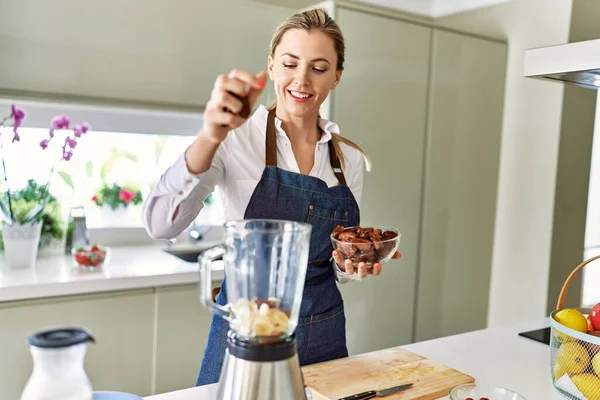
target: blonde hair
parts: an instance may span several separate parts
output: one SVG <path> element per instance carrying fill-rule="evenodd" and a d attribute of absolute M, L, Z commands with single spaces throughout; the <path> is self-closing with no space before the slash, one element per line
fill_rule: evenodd
<path fill-rule="evenodd" d="M 345 43 L 343 35 L 338 25 L 328 14 L 323 8 L 318 8 L 297 13 L 286 19 L 280 24 L 272 38 L 270 48 L 271 56 L 274 56 L 275 51 L 283 36 L 288 30 L 295 29 L 301 29 L 309 32 L 314 31 L 319 31 L 327 35 L 332 39 L 337 56 L 337 63 L 336 68 L 340 71 L 344 69 L 345 53 Z M 332 134 L 332 143 L 342 166 L 345 167 L 345 159 L 340 147 L 340 143 L 344 143 L 350 147 L 357 149 L 364 157 L 367 171 L 370 171 L 371 165 L 370 159 L 364 150 L 357 144 L 339 134 Z M 277 102 L 268 108 L 273 109 Z"/>

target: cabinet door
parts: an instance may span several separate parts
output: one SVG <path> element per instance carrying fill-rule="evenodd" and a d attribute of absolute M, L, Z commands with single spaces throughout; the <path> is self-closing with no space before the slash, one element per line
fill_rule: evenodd
<path fill-rule="evenodd" d="M 361 226 L 386 225 L 400 229 L 402 236 L 400 247 L 403 257 L 401 261 L 391 261 L 385 265 L 380 277 L 368 277 L 363 282 L 341 285 L 347 318 L 347 334 L 349 351 L 354 354 L 405 344 L 411 342 L 416 278 L 419 229 L 427 100 L 427 82 L 428 78 L 431 29 L 388 18 L 375 16 L 340 8 L 336 17 L 346 37 L 346 64 L 341 83 L 332 95 L 332 119 L 339 123 L 341 134 L 360 144 L 368 153 L 373 162 L 372 172 L 365 172 L 363 194 L 361 204 Z"/>
<path fill-rule="evenodd" d="M 191 387 L 195 386 L 205 347 L 212 317 L 212 313 L 200 303 L 197 284 L 178 287 L 157 289 L 157 317 L 156 378 L 156 386 L 154 392 L 157 394 Z"/>
<path fill-rule="evenodd" d="M 270 38 L 280 21 L 291 14 L 293 10 L 257 2 L 237 0 L 220 1 L 200 0 L 179 0 L 176 4 L 160 0 L 107 0 L 90 4 L 75 0 L 22 0 L 2 2 L 3 22 L 0 27 L 0 90 L 50 93 L 50 97 L 61 95 L 140 101 L 198 107 L 205 105 L 217 75 L 237 67 L 257 72 L 266 68 Z"/>
<path fill-rule="evenodd" d="M 33 362 L 25 341 L 27 337 L 37 330 L 63 325 L 84 327 L 91 331 L 97 342 L 88 345 L 84 367 L 94 389 L 122 391 L 144 396 L 151 394 L 153 354 L 153 327 L 154 303 L 152 290 L 122 294 L 118 293 L 67 297 L 61 299 L 39 300 L 1 304 L 0 309 L 0 319 L 2 326 L 0 333 L 0 386 L 3 399 L 18 399 L 32 371 Z"/>
<path fill-rule="evenodd" d="M 487 319 L 494 227 L 504 95 L 506 59 L 506 45 L 499 43 L 442 31 L 435 31 L 434 37 L 428 143 L 427 147 L 422 240 L 415 340 L 423 340 L 487 327 Z"/>

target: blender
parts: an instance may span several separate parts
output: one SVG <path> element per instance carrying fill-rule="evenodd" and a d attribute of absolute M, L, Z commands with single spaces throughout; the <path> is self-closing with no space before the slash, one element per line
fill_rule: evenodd
<path fill-rule="evenodd" d="M 294 333 L 297 326 L 307 267 L 312 226 L 305 223 L 275 220 L 244 220 L 225 223 L 224 243 L 205 251 L 199 258 L 201 276 L 200 287 L 201 303 L 212 312 L 228 321 L 227 347 L 218 385 L 217 398 L 231 400 L 266 400 L 273 399 L 305 400 L 311 397 L 305 388 L 297 354 L 296 339 Z M 223 257 L 225 280 L 224 288 L 228 303 L 224 306 L 214 303 L 211 284 L 211 267 L 214 260 Z"/>

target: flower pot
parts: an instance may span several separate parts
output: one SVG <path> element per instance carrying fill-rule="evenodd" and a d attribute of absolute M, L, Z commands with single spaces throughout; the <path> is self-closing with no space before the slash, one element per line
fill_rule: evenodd
<path fill-rule="evenodd" d="M 42 225 L 42 221 L 31 224 L 22 224 L 15 223 L 11 226 L 7 225 L 2 225 L 2 232 L 6 262 L 9 268 L 25 268 L 34 266 L 37 257 Z"/>
<path fill-rule="evenodd" d="M 103 226 L 119 226 L 128 225 L 130 217 L 129 209 L 120 206 L 113 210 L 109 206 L 103 205 L 101 208 L 101 218 Z"/>

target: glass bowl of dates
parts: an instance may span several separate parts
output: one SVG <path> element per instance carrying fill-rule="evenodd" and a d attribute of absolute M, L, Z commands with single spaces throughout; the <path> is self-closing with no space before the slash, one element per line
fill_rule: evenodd
<path fill-rule="evenodd" d="M 344 262 L 349 259 L 356 268 L 363 261 L 369 269 L 376 264 L 382 264 L 390 260 L 397 250 L 399 246 L 401 235 L 397 230 L 383 226 L 377 227 L 362 227 L 358 226 L 348 227 L 337 226 L 331 235 L 331 240 L 335 251 L 337 251 Z"/>
<path fill-rule="evenodd" d="M 517 393 L 505 388 L 480 384 L 474 383 L 469 383 L 465 384 L 461 384 L 454 387 L 450 390 L 449 396 L 450 400 L 525 400 L 524 397 Z"/>
<path fill-rule="evenodd" d="M 81 269 L 86 270 L 93 270 L 102 267 L 106 262 L 107 264 L 110 254 L 110 250 L 108 247 L 96 245 L 89 245 L 87 246 L 79 246 L 72 249 L 72 253 L 75 264 Z"/>

